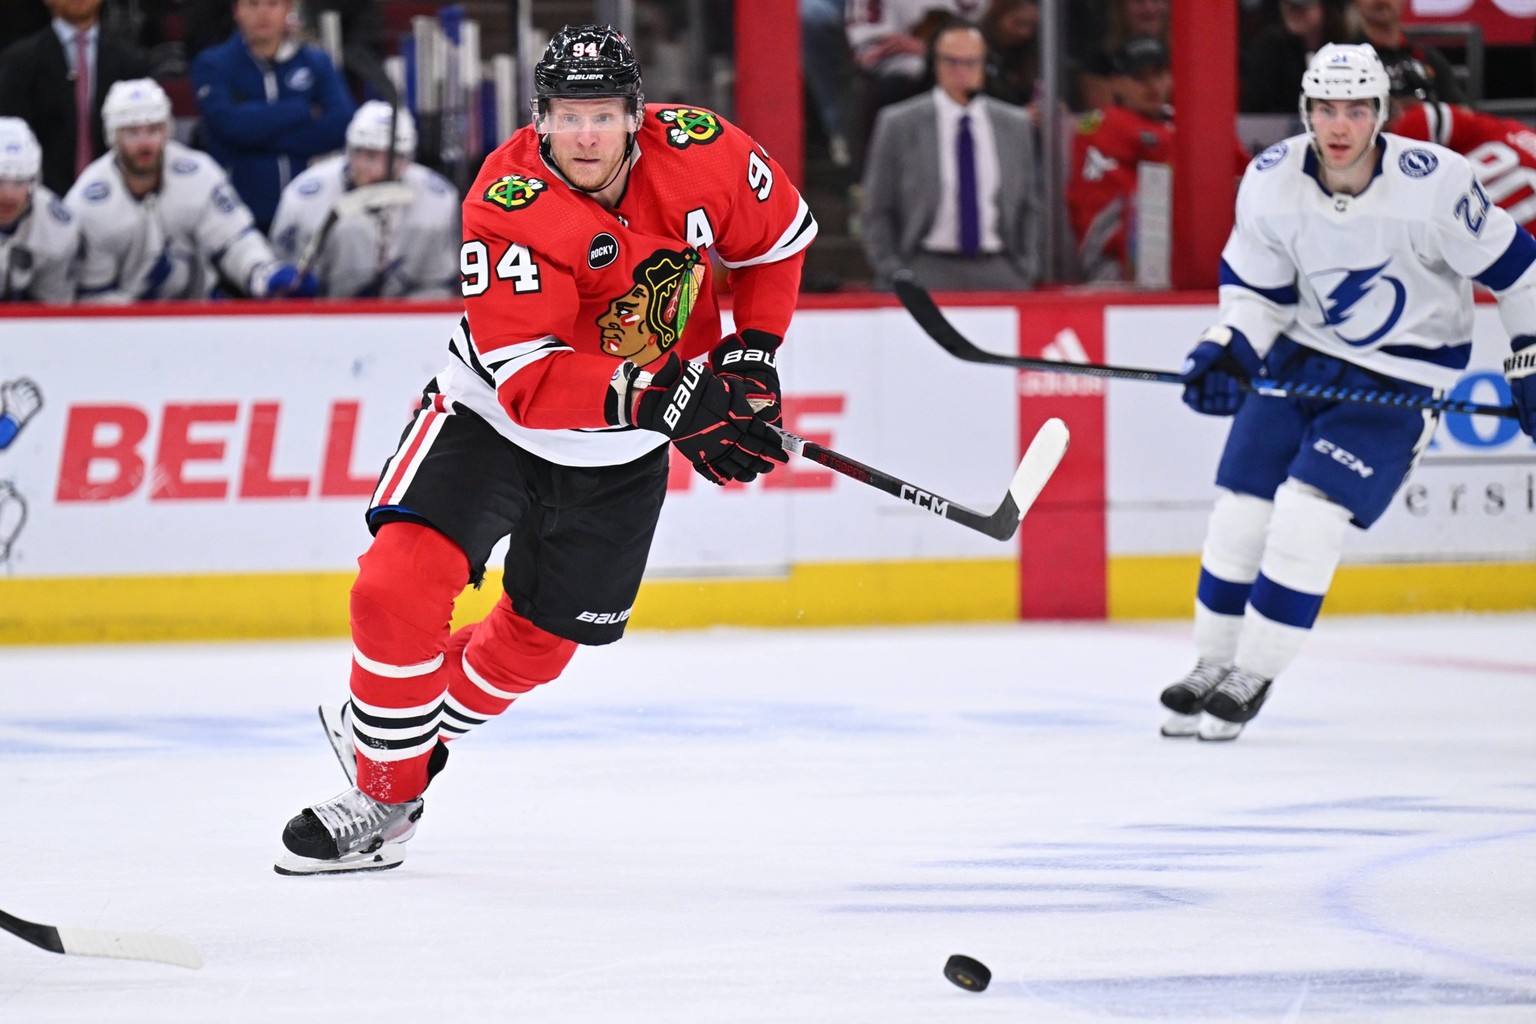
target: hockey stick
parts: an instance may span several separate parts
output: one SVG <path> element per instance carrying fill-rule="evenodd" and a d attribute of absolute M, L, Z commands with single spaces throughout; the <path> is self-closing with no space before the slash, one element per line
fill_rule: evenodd
<path fill-rule="evenodd" d="M 995 353 L 983 350 L 959 332 L 944 316 L 929 293 L 905 270 L 893 276 L 893 286 L 898 299 L 928 335 L 949 353 L 965 361 L 1025 369 L 1108 378 L 1184 384 L 1183 376 L 1176 372 L 1087 363 L 1077 363 Z M 1513 407 L 1489 405 L 1447 398 L 1436 398 L 1383 390 L 1348 388 L 1291 381 L 1280 381 L 1259 378 L 1242 381 L 1245 391 L 1273 397 L 1287 397 L 1372 404 L 1514 418 L 1518 415 Z"/>
<path fill-rule="evenodd" d="M 179 939 L 150 933 L 109 931 L 68 927 L 57 927 L 29 922 L 0 911 L 0 928 L 50 952 L 62 954 L 158 962 L 195 969 L 202 968 L 202 958 L 193 947 Z"/>
<path fill-rule="evenodd" d="M 998 508 L 990 514 L 978 512 L 784 430 L 775 427 L 786 450 L 867 485 L 886 492 L 942 517 L 1004 542 L 1014 536 L 1024 515 L 1029 509 L 1063 457 L 1069 442 L 1069 431 L 1060 419 L 1052 418 L 1043 424 L 1029 446 Z"/>
<path fill-rule="evenodd" d="M 296 265 L 299 279 L 312 269 L 332 229 L 341 217 L 364 213 L 375 213 L 385 209 L 409 205 L 413 197 L 411 187 L 403 181 L 386 180 L 347 191 L 338 199 L 319 229 L 306 246 Z"/>

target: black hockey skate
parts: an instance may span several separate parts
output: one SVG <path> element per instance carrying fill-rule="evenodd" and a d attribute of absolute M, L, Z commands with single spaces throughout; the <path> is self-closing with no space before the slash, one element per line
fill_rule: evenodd
<path fill-rule="evenodd" d="M 291 875 L 381 870 L 398 866 L 404 859 L 403 844 L 413 836 L 425 802 L 420 798 L 398 804 L 387 804 L 374 800 L 354 787 L 331 799 L 307 808 L 288 822 L 281 837 L 289 854 L 279 859 L 273 868 L 280 874 Z"/>
<path fill-rule="evenodd" d="M 1201 740 L 1228 741 L 1237 738 L 1246 723 L 1255 717 L 1265 702 L 1273 681 L 1262 677 L 1248 670 L 1233 668 L 1204 703 L 1204 714 L 1200 721 L 1198 735 Z"/>
<path fill-rule="evenodd" d="M 1188 738 L 1198 734 L 1202 711 L 1207 701 L 1230 670 L 1229 667 L 1201 657 L 1193 669 L 1183 678 L 1167 687 L 1161 694 L 1161 703 L 1173 713 L 1161 728 L 1161 735 L 1172 738 Z"/>

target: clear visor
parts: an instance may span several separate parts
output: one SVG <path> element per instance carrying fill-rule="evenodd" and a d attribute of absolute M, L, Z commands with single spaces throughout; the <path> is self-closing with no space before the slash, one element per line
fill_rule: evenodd
<path fill-rule="evenodd" d="M 594 132 L 619 132 L 630 134 L 637 132 L 641 124 L 641 114 L 637 111 L 629 111 L 619 106 L 613 109 L 585 110 L 561 109 L 551 110 L 547 109 L 538 113 L 535 119 L 536 131 L 541 134 Z"/>

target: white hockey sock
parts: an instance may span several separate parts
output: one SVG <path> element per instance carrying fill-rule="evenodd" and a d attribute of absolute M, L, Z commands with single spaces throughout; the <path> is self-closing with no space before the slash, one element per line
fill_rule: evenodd
<path fill-rule="evenodd" d="M 1255 496 L 1222 490 L 1212 510 L 1202 553 L 1201 570 L 1194 615 L 1194 637 L 1199 658 L 1232 665 L 1237 650 L 1250 588 L 1258 574 L 1273 503 Z"/>

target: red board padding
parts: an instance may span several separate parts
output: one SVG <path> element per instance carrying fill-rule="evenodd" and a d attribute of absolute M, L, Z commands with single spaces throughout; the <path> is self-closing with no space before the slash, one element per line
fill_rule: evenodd
<path fill-rule="evenodd" d="M 1068 426 L 1072 439 L 1067 455 L 1020 527 L 1020 614 L 1022 619 L 1103 619 L 1107 613 L 1105 447 L 1105 382 L 1091 377 L 1049 372 L 1022 371 L 1018 375 L 1020 400 L 1019 420 L 1021 452 L 1046 418 L 1060 417 Z M 1067 301 L 1020 305 L 1019 355 L 1079 362 L 1104 362 L 1104 307 L 1097 302 Z"/>

